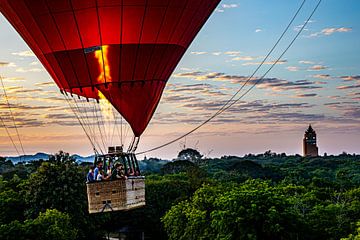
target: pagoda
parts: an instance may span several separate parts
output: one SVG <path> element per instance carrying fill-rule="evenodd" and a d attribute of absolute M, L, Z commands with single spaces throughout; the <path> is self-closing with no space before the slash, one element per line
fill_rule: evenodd
<path fill-rule="evenodd" d="M 310 124 L 304 135 L 303 142 L 303 156 L 306 157 L 317 157 L 318 155 L 318 150 L 316 136 L 316 132 L 315 132 Z"/>

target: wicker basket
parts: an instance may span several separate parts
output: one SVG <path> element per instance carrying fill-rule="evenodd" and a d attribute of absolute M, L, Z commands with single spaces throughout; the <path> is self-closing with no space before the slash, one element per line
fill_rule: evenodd
<path fill-rule="evenodd" d="M 95 213 L 113 211 L 128 210 L 144 206 L 145 204 L 145 177 L 130 177 L 126 180 L 102 181 L 101 182 L 87 183 L 87 190 L 89 213 Z"/>

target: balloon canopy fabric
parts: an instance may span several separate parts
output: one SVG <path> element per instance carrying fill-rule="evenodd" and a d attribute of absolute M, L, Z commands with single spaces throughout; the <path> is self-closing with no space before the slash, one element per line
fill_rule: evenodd
<path fill-rule="evenodd" d="M 196 35 L 221 0 L 35 0 L 0 0 L 0 10 L 23 38 L 39 59 L 61 90 L 88 98 L 99 99 L 99 90 L 129 123 L 135 135 L 140 136 L 148 124 L 157 106 L 166 83 L 176 66 Z"/>

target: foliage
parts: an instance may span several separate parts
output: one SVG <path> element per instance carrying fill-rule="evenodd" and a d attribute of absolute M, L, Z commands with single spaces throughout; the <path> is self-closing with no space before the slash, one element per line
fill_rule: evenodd
<path fill-rule="evenodd" d="M 175 174 L 177 173 L 190 171 L 190 170 L 198 167 L 193 163 L 191 161 L 185 160 L 178 160 L 176 161 L 170 162 L 164 165 L 161 169 L 161 173 L 164 174 Z"/>
<path fill-rule="evenodd" d="M 68 214 L 62 213 L 57 210 L 48 210 L 44 213 L 40 213 L 38 217 L 33 220 L 26 220 L 23 224 L 16 220 L 6 225 L 0 225 L 0 239 L 6 240 L 25 239 L 31 239 L 46 240 L 50 239 L 57 240 L 72 240 L 77 239 L 77 231 L 74 227 L 71 222 L 70 216 Z"/>
<path fill-rule="evenodd" d="M 139 162 L 146 176 L 146 207 L 125 212 L 89 215 L 87 209 L 85 178 L 88 168 L 87 164 L 76 164 L 70 155 L 61 151 L 46 161 L 37 161 L 15 164 L 0 157 L 0 239 L 100 239 L 107 233 L 115 232 L 121 229 L 128 229 L 132 231 L 144 231 L 146 238 L 163 239 L 307 239 L 359 239 L 360 229 L 355 229 L 360 215 L 360 156 L 345 154 L 334 156 L 307 158 L 274 153 L 270 151 L 258 155 L 250 154 L 243 157 L 225 156 L 219 159 L 202 159 L 195 163 L 186 160 L 173 162 L 157 159 L 150 159 Z"/>
<path fill-rule="evenodd" d="M 360 214 L 359 189 L 350 190 L 344 193 L 325 193 L 323 189 L 311 190 L 298 186 L 285 184 L 271 185 L 269 181 L 249 180 L 242 184 L 221 184 L 213 186 L 205 185 L 197 191 L 190 200 L 186 200 L 172 207 L 162 219 L 170 239 L 196 239 L 200 236 L 204 239 L 338 239 L 351 231 L 353 217 Z"/>
<path fill-rule="evenodd" d="M 203 155 L 199 154 L 201 153 L 195 149 L 189 148 L 188 148 L 181 150 L 178 154 L 177 159 L 180 160 L 185 160 L 190 161 L 194 163 L 199 164 L 203 156 Z"/>
<path fill-rule="evenodd" d="M 360 222 L 358 222 L 357 225 L 357 230 L 355 234 L 351 234 L 346 238 L 341 238 L 341 240 L 360 240 Z"/>

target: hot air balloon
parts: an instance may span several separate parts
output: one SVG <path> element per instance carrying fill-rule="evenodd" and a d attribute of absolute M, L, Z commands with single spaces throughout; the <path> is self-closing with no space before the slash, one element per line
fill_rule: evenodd
<path fill-rule="evenodd" d="M 149 123 L 159 102 L 166 83 L 187 49 L 199 31 L 221 0 L 35 0 L 0 0 L 0 10 L 29 46 L 41 62 L 62 92 L 66 95 L 76 95 L 84 99 L 108 100 L 111 104 L 129 124 L 137 140 L 132 142 L 129 154 L 124 154 L 121 146 L 118 150 L 111 149 L 110 153 L 98 158 L 118 160 L 134 171 L 138 166 L 134 152 L 139 138 Z M 135 184 L 128 179 L 125 183 L 115 186 L 110 185 L 98 187 L 93 184 L 88 190 L 90 212 L 99 212 L 103 206 L 111 204 L 112 210 L 127 209 L 144 204 L 136 200 L 139 195 L 144 195 L 143 179 L 136 179 Z M 128 193 L 131 189 L 136 193 L 117 195 L 119 187 Z M 115 205 L 113 199 L 116 194 L 119 205 Z M 144 196 L 139 199 L 144 200 Z"/>

